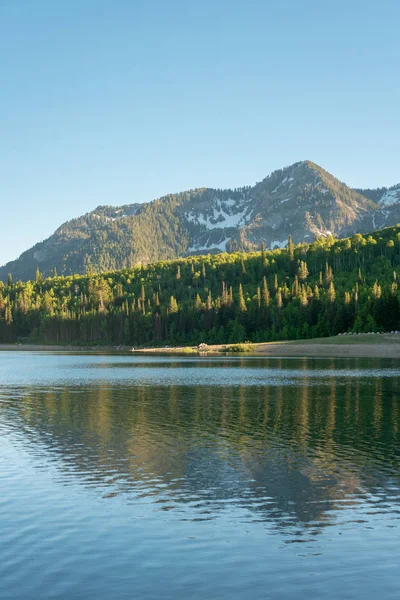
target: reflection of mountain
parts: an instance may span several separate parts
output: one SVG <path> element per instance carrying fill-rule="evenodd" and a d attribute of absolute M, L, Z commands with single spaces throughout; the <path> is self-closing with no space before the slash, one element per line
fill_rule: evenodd
<path fill-rule="evenodd" d="M 328 386 L 270 387 L 121 387 L 61 388 L 50 390 L 20 390 L 21 399 L 2 401 L 1 418 L 23 431 L 26 438 L 45 449 L 44 455 L 61 468 L 66 479 L 72 476 L 109 494 L 125 493 L 149 496 L 183 511 L 189 503 L 199 513 L 216 512 L 229 504 L 244 510 L 250 517 L 272 522 L 278 526 L 303 524 L 312 526 L 329 522 L 333 511 L 357 501 L 360 494 L 382 490 L 395 480 L 399 486 L 399 421 L 400 383 L 394 379 L 367 379 L 339 385 L 333 377 Z"/>

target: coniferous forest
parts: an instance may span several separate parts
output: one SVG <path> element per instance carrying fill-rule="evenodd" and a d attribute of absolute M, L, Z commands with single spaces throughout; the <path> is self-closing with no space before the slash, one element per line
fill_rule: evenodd
<path fill-rule="evenodd" d="M 13 282 L 11 273 L 6 283 L 0 282 L 0 343 L 35 342 L 54 344 L 154 345 L 177 344 L 256 342 L 310 338 L 334 335 L 345 332 L 392 331 L 400 328 L 400 294 L 398 283 L 400 272 L 400 224 L 363 236 L 358 233 L 347 239 L 321 238 L 310 244 L 293 245 L 291 238 L 286 249 L 245 254 L 240 253 L 197 256 L 105 273 L 94 273 L 89 264 L 87 275 L 44 278 L 38 268 L 34 282 Z"/>

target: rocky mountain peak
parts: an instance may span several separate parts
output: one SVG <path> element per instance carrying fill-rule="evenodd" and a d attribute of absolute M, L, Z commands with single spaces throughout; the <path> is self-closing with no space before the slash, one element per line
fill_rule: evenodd
<path fill-rule="evenodd" d="M 316 237 L 332 235 L 338 237 L 367 232 L 400 222 L 400 185 L 376 190 L 351 189 L 313 161 L 305 160 L 275 171 L 253 186 L 231 189 L 199 188 L 165 196 L 152 202 L 143 204 L 136 203 L 119 206 L 98 206 L 94 211 L 65 223 L 49 238 L 23 253 L 21 257 L 0 269 L 0 279 L 5 280 L 10 271 L 15 279 L 33 278 L 37 265 L 48 276 L 56 266 L 58 274 L 84 273 L 90 264 L 96 269 L 106 271 L 130 266 L 139 262 L 145 263 L 194 254 L 258 250 L 263 243 L 269 249 L 285 247 L 291 234 L 295 243 L 313 241 Z"/>

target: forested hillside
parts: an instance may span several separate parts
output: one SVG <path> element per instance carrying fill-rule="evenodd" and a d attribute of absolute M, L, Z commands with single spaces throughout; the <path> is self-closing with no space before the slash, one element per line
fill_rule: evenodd
<path fill-rule="evenodd" d="M 308 244 L 294 246 L 290 238 L 286 249 L 245 254 L 240 253 L 197 256 L 105 273 L 88 272 L 85 276 L 56 277 L 44 279 L 38 269 L 35 281 L 0 283 L 0 342 L 24 341 L 52 343 L 150 345 L 241 342 L 246 340 L 261 341 L 327 336 L 348 331 L 388 331 L 400 328 L 400 297 L 397 274 L 400 269 L 400 224 L 365 236 L 358 234 L 341 241 L 329 236 Z"/>
<path fill-rule="evenodd" d="M 310 242 L 317 238 L 332 235 L 338 238 L 379 229 L 400 222 L 400 185 L 376 190 L 353 190 L 313 162 L 303 161 L 273 172 L 256 185 L 230 189 L 199 188 L 165 196 L 148 203 L 127 204 L 120 206 L 99 206 L 93 211 L 63 224 L 47 239 L 26 251 L 17 259 L 0 268 L 0 280 L 6 281 L 9 272 L 16 279 L 27 280 L 33 278 L 37 265 L 45 277 L 57 273 L 61 275 L 84 274 L 91 264 L 96 271 L 108 271 L 193 255 L 226 252 L 248 252 L 259 251 L 263 243 L 267 249 L 286 248 L 290 234 L 295 243 Z"/>

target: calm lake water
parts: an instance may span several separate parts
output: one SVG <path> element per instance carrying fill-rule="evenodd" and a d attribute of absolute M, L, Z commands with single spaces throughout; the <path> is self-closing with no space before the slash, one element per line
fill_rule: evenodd
<path fill-rule="evenodd" d="M 395 360 L 162 357 L 52 353 L 0 352 L 0 598 L 4 599 L 195 599 L 328 598 L 399 599 L 400 585 L 400 362 Z"/>

